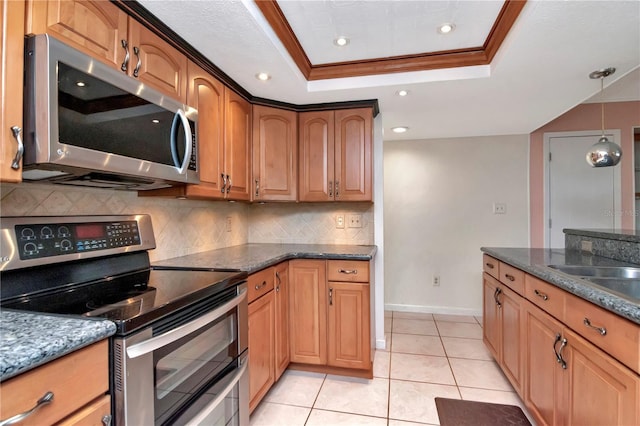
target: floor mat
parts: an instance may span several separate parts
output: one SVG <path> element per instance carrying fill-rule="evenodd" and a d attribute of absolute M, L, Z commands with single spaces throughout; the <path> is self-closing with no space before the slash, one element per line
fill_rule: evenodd
<path fill-rule="evenodd" d="M 441 426 L 500 426 L 504 425 L 531 426 L 531 424 L 520 407 L 508 405 L 461 400 L 435 397 L 435 402 Z"/>

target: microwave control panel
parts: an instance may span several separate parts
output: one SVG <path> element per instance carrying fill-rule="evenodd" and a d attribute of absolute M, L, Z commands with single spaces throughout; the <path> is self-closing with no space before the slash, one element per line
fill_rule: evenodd
<path fill-rule="evenodd" d="M 67 254 L 91 252 L 140 245 L 141 241 L 138 223 L 134 220 L 129 221 L 107 222 L 68 223 L 58 224 L 39 224 L 15 225 L 15 237 L 17 242 L 20 259 L 36 259 Z"/>

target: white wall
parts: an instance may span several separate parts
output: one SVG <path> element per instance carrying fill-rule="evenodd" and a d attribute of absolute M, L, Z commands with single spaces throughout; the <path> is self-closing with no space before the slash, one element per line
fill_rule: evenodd
<path fill-rule="evenodd" d="M 481 276 L 482 270 L 480 246 L 529 247 L 528 166 L 528 135 L 463 138 L 411 141 L 384 141 L 384 185 L 385 309 L 426 312 L 480 315 L 482 310 Z M 506 215 L 493 215 L 493 202 L 507 203 Z M 432 286 L 433 275 L 440 275 L 440 287 Z"/>

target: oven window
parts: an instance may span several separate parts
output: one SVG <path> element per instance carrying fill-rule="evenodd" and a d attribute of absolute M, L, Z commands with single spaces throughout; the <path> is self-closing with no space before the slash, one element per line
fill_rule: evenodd
<path fill-rule="evenodd" d="M 210 388 L 217 378 L 225 373 L 228 368 L 237 362 L 238 350 L 237 317 L 235 309 L 208 326 L 198 330 L 154 352 L 155 408 L 156 424 L 164 424 L 166 420 L 190 404 L 206 390 Z"/>

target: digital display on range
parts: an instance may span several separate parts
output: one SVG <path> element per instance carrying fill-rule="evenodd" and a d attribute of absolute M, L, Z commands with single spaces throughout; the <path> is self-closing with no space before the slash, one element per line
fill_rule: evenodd
<path fill-rule="evenodd" d="M 76 238 L 81 239 L 86 239 L 90 238 L 94 239 L 99 238 L 106 238 L 105 230 L 103 226 L 99 224 L 83 224 L 81 225 L 79 224 L 75 226 L 75 230 Z"/>

